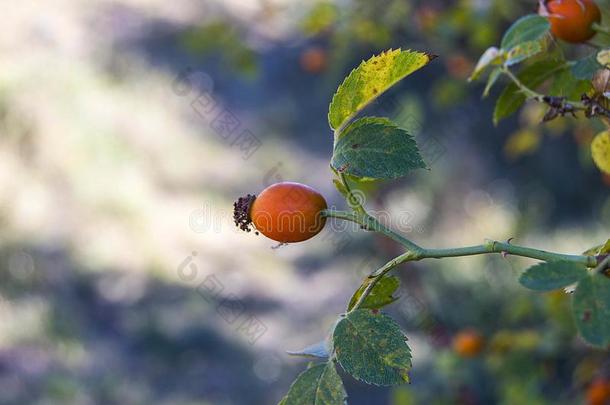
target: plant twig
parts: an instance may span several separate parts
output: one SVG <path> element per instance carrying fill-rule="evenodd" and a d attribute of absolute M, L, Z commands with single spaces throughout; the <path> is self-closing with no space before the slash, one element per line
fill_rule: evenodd
<path fill-rule="evenodd" d="M 556 100 L 558 97 L 553 97 L 542 94 L 535 91 L 526 86 L 507 66 L 503 66 L 501 70 L 521 91 L 521 92 L 525 94 L 527 98 L 543 103 L 548 104 L 550 100 Z M 564 99 L 562 103 L 563 103 L 564 107 L 568 105 L 575 110 L 587 110 L 587 106 L 583 103 L 579 101 L 567 100 Z"/>
<path fill-rule="evenodd" d="M 383 277 L 386 274 L 397 266 L 401 264 L 409 261 L 416 260 L 417 255 L 412 252 L 407 252 L 391 260 L 375 272 L 368 277 L 372 279 L 369 283 L 352 308 L 350 312 L 360 308 L 367 296 L 368 296 L 375 286 Z"/>
<path fill-rule="evenodd" d="M 610 264 L 610 255 L 606 255 L 597 266 L 594 270 L 596 272 L 602 273 L 605 272 Z"/>
<path fill-rule="evenodd" d="M 361 215 L 345 211 L 327 210 L 323 212 L 324 217 L 329 217 L 347 220 L 366 226 L 370 229 L 383 234 L 396 241 L 408 249 L 408 252 L 401 256 L 409 255 L 409 261 L 416 261 L 429 258 L 437 259 L 451 257 L 459 257 L 486 254 L 501 253 L 546 261 L 558 261 L 558 260 L 575 262 L 592 268 L 598 266 L 606 257 L 564 254 L 553 252 L 512 244 L 512 243 L 490 240 L 483 244 L 471 246 L 453 248 L 429 249 L 421 247 L 408 239 L 400 235 L 388 228 L 383 226 L 373 218 L 368 216 L 369 219 Z M 378 275 L 381 269 L 376 272 L 372 275 Z M 402 260 L 399 264 L 406 260 Z"/>
<path fill-rule="evenodd" d="M 362 205 L 362 202 L 355 195 L 348 182 L 346 174 L 342 172 L 338 172 L 341 182 L 347 191 L 347 199 L 350 206 L 353 210 L 361 214 L 366 216 L 367 214 L 365 210 Z"/>

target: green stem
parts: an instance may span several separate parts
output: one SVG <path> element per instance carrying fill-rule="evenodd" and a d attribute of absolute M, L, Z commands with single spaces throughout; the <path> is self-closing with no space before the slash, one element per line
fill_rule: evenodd
<path fill-rule="evenodd" d="M 362 215 L 367 215 L 366 211 L 362 205 L 362 202 L 354 194 L 348 182 L 347 176 L 342 172 L 337 172 L 343 185 L 347 191 L 347 199 L 349 204 L 352 209 Z"/>
<path fill-rule="evenodd" d="M 544 102 L 543 97 L 544 99 L 545 95 L 537 92 L 528 87 L 522 82 L 519 79 L 508 67 L 504 66 L 501 69 L 504 74 L 516 85 L 527 98 L 532 99 L 538 102 Z M 586 106 L 582 102 L 578 101 L 566 100 L 565 103 L 573 106 L 577 110 L 585 110 Z"/>
<path fill-rule="evenodd" d="M 510 243 L 490 240 L 483 244 L 479 245 L 463 247 L 438 249 L 429 249 L 423 248 L 379 223 L 376 219 L 367 214 L 361 214 L 353 212 L 330 210 L 326 210 L 322 213 L 325 217 L 336 218 L 350 221 L 361 225 L 363 228 L 381 233 L 406 247 L 408 252 L 391 261 L 373 274 L 372 276 L 377 276 L 389 266 L 393 267 L 404 262 L 432 258 L 460 257 L 485 254 L 502 253 L 546 261 L 569 261 L 582 264 L 588 267 L 597 267 L 606 257 L 564 254 L 516 245 Z"/>
<path fill-rule="evenodd" d="M 535 100 L 541 102 L 544 96 L 543 94 L 536 92 L 528 87 L 520 81 L 516 75 L 507 67 L 503 65 L 502 72 L 509 77 L 509 78 L 527 97 Z"/>
<path fill-rule="evenodd" d="M 407 238 L 393 231 L 382 224 L 363 209 L 363 212 L 355 212 L 331 210 L 326 210 L 322 212 L 322 217 L 342 219 L 359 224 L 364 229 L 380 233 L 395 241 L 405 247 L 411 252 L 419 254 L 424 250 L 422 248 Z"/>
<path fill-rule="evenodd" d="M 359 309 L 366 298 L 371 292 L 377 283 L 389 272 L 402 263 L 430 258 L 436 259 L 498 253 L 524 257 L 546 261 L 568 261 L 581 264 L 591 268 L 595 267 L 597 271 L 604 271 L 610 261 L 610 256 L 595 256 L 563 254 L 522 246 L 515 245 L 510 243 L 490 240 L 480 245 L 453 248 L 429 249 L 421 247 L 405 237 L 384 226 L 376 219 L 368 214 L 360 202 L 356 200 L 357 204 L 351 204 L 354 212 L 333 210 L 329 209 L 322 212 L 323 217 L 341 219 L 353 222 L 365 229 L 381 233 L 405 247 L 407 252 L 391 260 L 369 276 L 371 280 L 351 310 Z M 354 198 L 353 194 L 344 175 L 339 174 L 348 192 L 348 202 Z"/>
<path fill-rule="evenodd" d="M 370 293 L 375 286 L 383 277 L 386 274 L 397 266 L 405 262 L 409 261 L 416 260 L 417 255 L 411 252 L 407 252 L 397 257 L 388 262 L 369 277 L 372 279 L 367 286 L 350 311 L 353 311 L 360 308 L 365 299 Z"/>
<path fill-rule="evenodd" d="M 590 267 L 595 267 L 597 264 L 597 258 L 593 256 L 577 255 L 563 254 L 511 244 L 507 242 L 491 241 L 487 241 L 485 244 L 467 247 L 443 249 L 428 249 L 423 252 L 423 258 L 434 258 L 457 257 L 495 253 L 501 253 L 541 260 L 546 261 L 569 261 L 581 264 Z"/>
<path fill-rule="evenodd" d="M 348 216 L 343 218 L 359 224 L 365 229 L 381 233 L 401 244 L 411 251 L 418 252 L 423 249 L 408 239 L 392 231 L 383 225 L 375 218 L 370 215 L 363 206 L 361 201 L 355 196 L 348 182 L 347 176 L 344 173 L 338 172 L 341 181 L 347 191 L 347 200 L 354 213 L 334 211 L 337 215 L 346 215 Z M 351 216 L 356 213 L 355 217 Z"/>

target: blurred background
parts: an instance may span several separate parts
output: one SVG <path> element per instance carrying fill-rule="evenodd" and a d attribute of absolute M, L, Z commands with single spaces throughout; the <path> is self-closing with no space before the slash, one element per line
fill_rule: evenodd
<path fill-rule="evenodd" d="M 328 167 L 333 143 L 326 116 L 329 101 L 344 76 L 363 59 L 388 48 L 410 48 L 435 53 L 440 57 L 384 95 L 366 112 L 390 116 L 414 134 L 432 170 L 416 172 L 404 180 L 368 187 L 366 204 L 424 247 L 473 245 L 490 238 L 575 254 L 607 240 L 610 221 L 610 182 L 590 162 L 589 142 L 598 129 L 591 121 L 565 118 L 539 125 L 544 111 L 532 104 L 494 128 L 491 113 L 501 85 L 481 100 L 483 84 L 466 81 L 481 52 L 500 41 L 502 33 L 517 17 L 535 11 L 537 1 L 425 1 L 159 0 L 55 0 L 44 2 L 3 2 L 0 50 L 0 404 L 275 404 L 307 362 L 285 354 L 323 339 L 364 276 L 401 251 L 395 244 L 362 231 L 330 227 L 313 240 L 272 250 L 273 241 L 240 232 L 232 225 L 232 202 L 241 194 L 256 193 L 273 182 L 292 179 L 318 188 L 332 205 L 344 208 Z M 588 347 L 576 335 L 569 309 L 568 293 L 535 294 L 518 286 L 517 277 L 530 261 L 492 256 L 422 262 L 401 268 L 401 300 L 387 309 L 407 332 L 415 359 L 411 385 L 397 388 L 370 387 L 345 377 L 350 404 L 582 404 L 591 381 L 610 375 L 608 353 Z M 485 339 L 484 351 L 473 357 L 460 356 L 450 343 L 457 332 L 473 329 Z M 585 54 L 590 50 L 571 47 L 569 53 Z"/>

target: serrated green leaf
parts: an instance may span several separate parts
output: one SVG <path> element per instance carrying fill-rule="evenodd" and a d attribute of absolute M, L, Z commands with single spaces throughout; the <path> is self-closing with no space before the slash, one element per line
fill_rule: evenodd
<path fill-rule="evenodd" d="M 596 256 L 602 254 L 609 254 L 610 252 L 610 239 L 609 239 L 603 244 L 601 244 L 589 249 L 581 254 L 591 256 Z"/>
<path fill-rule="evenodd" d="M 501 75 L 502 71 L 498 68 L 494 68 L 496 69 L 492 70 L 489 76 L 483 93 L 483 97 L 487 97 L 488 96 L 491 89 L 495 83 Z"/>
<path fill-rule="evenodd" d="M 584 58 L 580 59 L 575 62 L 571 68 L 572 73 L 577 79 L 584 80 L 591 80 L 595 72 L 603 67 L 597 62 L 596 56 L 598 56 L 594 53 Z"/>
<path fill-rule="evenodd" d="M 403 51 L 399 49 L 386 51 L 363 62 L 349 74 L 337 90 L 330 104 L 328 116 L 330 127 L 335 130 L 341 127 L 371 102 L 403 78 L 429 63 L 435 56 L 426 53 L 408 50 Z"/>
<path fill-rule="evenodd" d="M 285 399 L 283 405 L 345 405 L 347 396 L 341 380 L 332 361 L 315 365 L 309 368 L 298 376 L 291 386 Z"/>
<path fill-rule="evenodd" d="M 385 276 L 377 282 L 359 308 L 375 309 L 379 309 L 390 304 L 399 298 L 393 296 L 394 292 L 399 288 L 400 284 L 398 277 L 394 276 Z M 367 277 L 359 288 L 353 295 L 349 302 L 347 310 L 350 311 L 354 306 L 364 291 L 370 284 L 373 279 L 368 277 Z"/>
<path fill-rule="evenodd" d="M 537 41 L 542 39 L 548 32 L 550 28 L 550 24 L 546 18 L 536 14 L 531 14 L 520 18 L 506 31 L 501 42 L 501 48 L 505 50 L 509 51 L 514 47 L 529 41 Z"/>
<path fill-rule="evenodd" d="M 416 143 L 413 137 L 386 118 L 370 117 L 365 117 L 354 122 L 347 127 L 337 141 L 331 161 L 331 166 L 336 170 L 356 177 L 378 179 L 391 179 L 400 177 L 412 170 L 427 167 L 423 161 Z"/>
<path fill-rule="evenodd" d="M 610 344 L 610 279 L 603 274 L 597 273 L 581 280 L 578 285 L 573 295 L 572 308 L 577 328 L 584 339 L 588 342 L 596 346 L 605 347 Z"/>
<path fill-rule="evenodd" d="M 333 335 L 334 346 L 338 361 L 344 370 L 355 378 L 366 383 L 384 386 L 394 385 L 409 382 L 408 372 L 411 368 L 411 352 L 406 337 L 399 328 L 395 321 L 386 315 L 379 312 L 375 313 L 371 310 L 365 309 L 359 309 L 345 315 L 336 325 Z"/>
<path fill-rule="evenodd" d="M 482 54 L 477 63 L 472 74 L 468 79 L 468 81 L 472 81 L 477 79 L 487 67 L 492 66 L 498 66 L 503 64 L 505 59 L 505 52 L 495 47 L 490 47 Z"/>
<path fill-rule="evenodd" d="M 518 79 L 526 86 L 531 89 L 537 88 L 552 76 L 562 70 L 566 69 L 566 65 L 564 62 L 551 60 L 543 60 L 526 67 L 517 75 Z M 513 113 L 526 101 L 526 97 L 514 83 L 510 83 L 502 92 L 496 103 L 493 120 L 495 124 Z"/>
<path fill-rule="evenodd" d="M 535 265 L 526 270 L 521 276 L 519 281 L 524 287 L 538 291 L 550 291 L 566 287 L 577 282 L 588 275 L 587 271 L 585 266 L 571 262 L 565 261 L 558 261 L 554 262 L 546 262 Z"/>
<path fill-rule="evenodd" d="M 503 63 L 507 66 L 511 66 L 521 62 L 528 58 L 534 56 L 543 51 L 544 47 L 544 43 L 541 41 L 530 41 L 514 46 L 506 55 L 506 61 Z"/>
<path fill-rule="evenodd" d="M 324 341 L 319 342 L 314 344 L 297 351 L 287 351 L 287 354 L 294 356 L 306 357 L 311 358 L 319 358 L 324 359 L 329 357 L 328 342 Z"/>

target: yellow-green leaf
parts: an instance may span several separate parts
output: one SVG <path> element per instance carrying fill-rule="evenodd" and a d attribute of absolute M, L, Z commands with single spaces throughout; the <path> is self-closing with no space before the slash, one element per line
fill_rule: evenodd
<path fill-rule="evenodd" d="M 397 276 L 385 276 L 378 281 L 360 306 L 360 308 L 379 309 L 399 299 L 393 295 L 399 287 L 400 282 Z M 348 311 L 352 309 L 365 290 L 370 284 L 373 279 L 367 276 L 364 281 L 357 291 L 355 292 L 350 300 L 348 307 Z"/>
<path fill-rule="evenodd" d="M 591 151 L 593 160 L 600 170 L 610 175 L 610 131 L 605 131 L 598 134 L 594 139 L 591 145 Z"/>
<path fill-rule="evenodd" d="M 583 252 L 583 255 L 591 256 L 595 256 L 603 254 L 607 254 L 610 253 L 610 239 L 608 239 L 604 244 L 598 245 Z"/>
<path fill-rule="evenodd" d="M 605 49 L 598 52 L 596 58 L 597 62 L 601 65 L 606 67 L 610 66 L 610 49 Z"/>
<path fill-rule="evenodd" d="M 539 53 L 544 49 L 545 42 L 539 40 L 535 41 L 529 41 L 515 46 L 507 53 L 506 57 L 505 66 L 511 66 L 518 63 Z"/>
<path fill-rule="evenodd" d="M 422 52 L 396 49 L 386 51 L 363 62 L 347 76 L 344 82 L 340 85 L 331 102 L 328 116 L 330 127 L 335 130 L 341 127 L 381 94 L 408 75 L 429 63 L 435 56 Z"/>

